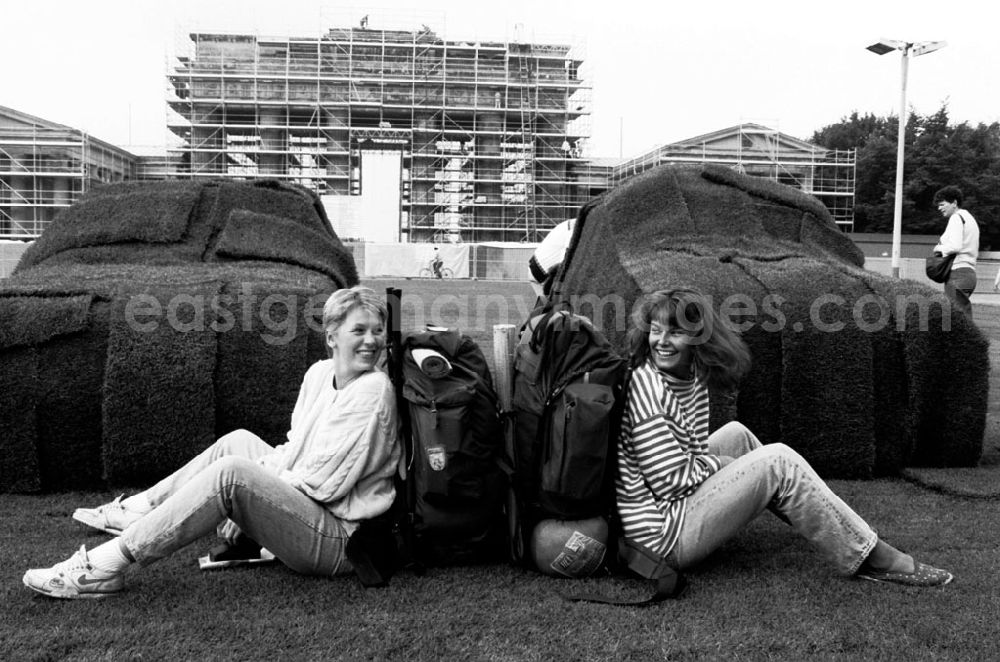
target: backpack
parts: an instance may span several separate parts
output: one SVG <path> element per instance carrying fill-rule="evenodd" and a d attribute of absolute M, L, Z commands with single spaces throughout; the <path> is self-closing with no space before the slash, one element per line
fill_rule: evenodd
<path fill-rule="evenodd" d="M 614 487 L 616 443 L 622 406 L 626 362 L 587 318 L 565 310 L 542 310 L 524 324 L 514 355 L 512 407 L 514 436 L 511 463 L 515 506 L 510 513 L 511 553 L 515 561 L 553 575 L 585 576 L 593 573 L 604 559 L 605 545 L 576 530 L 566 545 L 590 557 L 583 563 L 571 553 L 563 553 L 547 568 L 532 557 L 532 535 L 543 520 L 562 520 L 545 525 L 565 530 L 566 520 L 592 520 L 597 517 L 613 524 L 615 509 Z M 613 531 L 608 537 L 614 547 Z M 593 550 L 581 551 L 590 544 Z"/>
<path fill-rule="evenodd" d="M 406 334 L 401 341 L 402 406 L 405 401 L 410 434 L 407 462 L 407 506 L 412 538 L 412 557 L 425 565 L 467 564 L 497 559 L 505 546 L 505 524 L 502 505 L 506 494 L 506 477 L 500 465 L 504 439 L 497 398 L 483 352 L 471 338 L 454 330 L 430 326 L 426 331 Z"/>

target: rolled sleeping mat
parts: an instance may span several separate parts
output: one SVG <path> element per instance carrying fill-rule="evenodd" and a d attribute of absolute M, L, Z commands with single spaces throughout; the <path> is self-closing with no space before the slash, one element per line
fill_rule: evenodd
<path fill-rule="evenodd" d="M 452 367 L 448 359 L 442 354 L 435 350 L 423 348 L 416 348 L 412 350 L 412 356 L 415 362 L 423 373 L 427 376 L 433 379 L 439 379 L 447 376 L 452 372 Z"/>

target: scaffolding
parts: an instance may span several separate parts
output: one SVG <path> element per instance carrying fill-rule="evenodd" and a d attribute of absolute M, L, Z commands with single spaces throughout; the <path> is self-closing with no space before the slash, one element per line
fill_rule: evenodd
<path fill-rule="evenodd" d="M 590 133 L 591 87 L 582 74 L 583 46 L 567 44 L 444 40 L 426 26 L 418 30 L 373 30 L 365 27 L 333 28 L 318 37 L 266 37 L 253 34 L 191 33 L 187 51 L 168 74 L 168 105 L 175 114 L 167 125 L 183 142 L 170 151 L 179 158 L 180 177 L 271 177 L 301 184 L 324 196 L 360 195 L 364 149 L 401 151 L 400 228 L 405 241 L 537 241 L 554 225 L 572 215 L 606 180 L 595 187 L 595 169 L 583 156 Z"/>
<path fill-rule="evenodd" d="M 0 239 L 35 240 L 61 210 L 72 204 L 94 186 L 134 178 L 137 158 L 126 151 L 95 139 L 83 132 L 0 106 Z"/>
<path fill-rule="evenodd" d="M 836 224 L 845 232 L 853 231 L 856 166 L 856 150 L 831 150 L 788 136 L 775 129 L 756 123 L 744 123 L 733 127 L 658 148 L 614 167 L 609 182 L 613 186 L 636 174 L 655 166 L 667 163 L 709 163 L 725 165 L 748 175 L 765 178 L 797 188 L 820 199 L 829 210 Z"/>

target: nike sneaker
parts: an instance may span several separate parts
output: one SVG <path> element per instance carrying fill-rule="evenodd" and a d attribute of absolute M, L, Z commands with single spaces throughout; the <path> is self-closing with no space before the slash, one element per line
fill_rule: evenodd
<path fill-rule="evenodd" d="M 123 587 L 123 578 L 121 573 L 110 573 L 94 567 L 90 562 L 85 547 L 82 547 L 68 559 L 49 568 L 28 570 L 23 577 L 23 583 L 29 588 L 48 597 L 69 599 L 84 598 L 101 598 L 121 591 Z"/>
<path fill-rule="evenodd" d="M 143 514 L 129 510 L 122 505 L 121 501 L 124 495 L 121 495 L 112 501 L 95 508 L 77 508 L 71 518 L 85 525 L 114 535 L 120 535 L 124 529 L 143 516 Z"/>

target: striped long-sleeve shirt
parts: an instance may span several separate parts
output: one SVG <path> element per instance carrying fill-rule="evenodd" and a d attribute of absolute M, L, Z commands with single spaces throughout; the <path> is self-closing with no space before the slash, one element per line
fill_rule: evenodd
<path fill-rule="evenodd" d="M 676 543 L 684 516 L 686 498 L 708 477 L 721 467 L 721 459 L 708 453 L 709 398 L 707 389 L 700 379 L 681 380 L 658 370 L 650 360 L 635 370 L 629 384 L 618 449 L 617 505 L 625 536 L 663 555 L 668 554 Z"/>

